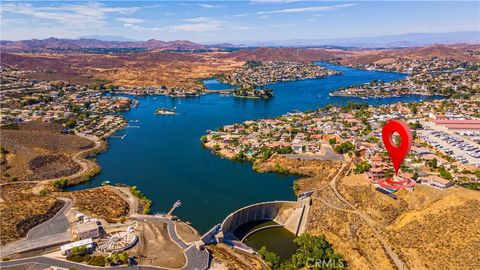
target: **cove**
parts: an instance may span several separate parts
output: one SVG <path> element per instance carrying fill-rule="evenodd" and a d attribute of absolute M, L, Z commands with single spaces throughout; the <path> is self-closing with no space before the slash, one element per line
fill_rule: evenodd
<path fill-rule="evenodd" d="M 344 86 L 366 83 L 375 79 L 389 81 L 405 78 L 405 74 L 361 70 L 321 63 L 323 65 L 343 72 L 343 75 L 268 85 L 276 93 L 273 98 L 266 100 L 223 97 L 218 94 L 209 94 L 195 98 L 174 98 L 163 96 L 154 96 L 132 97 L 140 101 L 139 106 L 122 114 L 128 120 L 139 120 L 139 128 L 126 128 L 117 132 L 118 135 L 128 134 L 124 139 L 108 138 L 109 149 L 95 158 L 102 168 L 100 173 L 87 183 L 69 188 L 70 191 L 99 186 L 102 181 L 109 180 L 112 184 L 119 183 L 135 185 L 153 201 L 152 213 L 168 211 L 176 200 L 181 200 L 183 205 L 173 213 L 183 220 L 191 221 L 193 226 L 202 232 L 221 222 L 229 213 L 247 205 L 259 202 L 275 200 L 296 200 L 291 186 L 295 177 L 279 175 L 274 173 L 258 173 L 253 171 L 250 163 L 235 162 L 220 158 L 201 146 L 200 138 L 209 129 L 213 130 L 223 125 L 236 123 L 251 119 L 274 117 L 296 110 L 302 111 L 319 108 L 329 104 L 345 104 L 351 100 L 375 105 L 431 99 L 436 97 L 409 96 L 363 100 L 357 98 L 329 97 L 328 93 Z M 154 115 L 155 110 L 159 107 L 176 108 L 177 115 Z M 205 83 L 210 89 L 215 89 L 216 80 Z"/>

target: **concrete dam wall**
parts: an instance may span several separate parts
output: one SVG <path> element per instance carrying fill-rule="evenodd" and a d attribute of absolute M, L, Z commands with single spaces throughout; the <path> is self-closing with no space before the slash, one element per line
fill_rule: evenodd
<path fill-rule="evenodd" d="M 276 201 L 259 203 L 247 206 L 236 211 L 227 216 L 220 226 L 220 232 L 222 236 L 228 239 L 234 238 L 233 232 L 244 224 L 255 221 L 262 220 L 272 220 L 283 226 L 296 235 L 303 233 L 304 228 L 303 224 L 307 218 L 310 199 L 306 200 L 292 201 Z"/>

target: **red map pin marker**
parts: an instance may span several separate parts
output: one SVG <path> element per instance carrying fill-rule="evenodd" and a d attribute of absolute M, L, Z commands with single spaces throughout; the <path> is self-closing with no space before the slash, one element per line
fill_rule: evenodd
<path fill-rule="evenodd" d="M 410 129 L 406 123 L 398 120 L 391 120 L 384 125 L 382 132 L 382 139 L 389 154 L 393 163 L 395 171 L 395 175 L 398 175 L 398 171 L 404 159 L 410 150 L 412 143 L 413 139 L 412 134 Z M 392 139 L 392 135 L 396 132 L 398 133 L 401 139 L 401 143 L 397 147 Z"/>

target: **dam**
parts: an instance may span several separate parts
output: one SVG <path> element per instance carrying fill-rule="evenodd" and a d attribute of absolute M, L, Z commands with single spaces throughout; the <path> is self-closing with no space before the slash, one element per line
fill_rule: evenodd
<path fill-rule="evenodd" d="M 311 202 L 311 197 L 298 199 L 297 201 L 274 201 L 258 203 L 247 206 L 237 210 L 228 215 L 222 222 L 213 228 L 202 237 L 203 243 L 223 242 L 233 246 L 235 248 L 249 252 L 253 252 L 253 250 L 241 242 L 249 236 L 261 230 L 276 227 L 282 227 L 296 236 L 302 234 L 305 230 Z M 257 222 L 263 222 L 265 221 L 273 221 L 273 225 L 257 228 L 253 231 L 247 232 L 243 235 L 236 235 L 236 231 L 243 226 Z"/>

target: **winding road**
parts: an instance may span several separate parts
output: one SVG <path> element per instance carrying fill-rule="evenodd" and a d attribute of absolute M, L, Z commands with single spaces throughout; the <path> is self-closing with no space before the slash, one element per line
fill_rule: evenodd
<path fill-rule="evenodd" d="M 357 209 L 347 200 L 341 195 L 337 188 L 337 181 L 343 173 L 346 168 L 347 170 L 344 174 L 348 174 L 348 169 L 351 164 L 347 163 L 342 165 L 341 169 L 338 172 L 333 178 L 329 184 L 330 189 L 334 192 L 336 198 L 349 207 L 351 209 L 346 209 L 336 206 L 332 205 L 322 198 L 319 198 L 322 203 L 328 207 L 341 211 L 357 214 L 361 218 L 364 220 L 371 229 L 375 236 L 381 243 L 386 253 L 395 265 L 397 269 L 401 270 L 408 269 L 406 265 L 392 249 L 384 237 L 380 233 L 380 232 L 377 228 L 377 222 L 372 219 L 366 214 L 362 212 Z M 327 187 L 322 188 L 315 191 L 318 191 Z"/>

